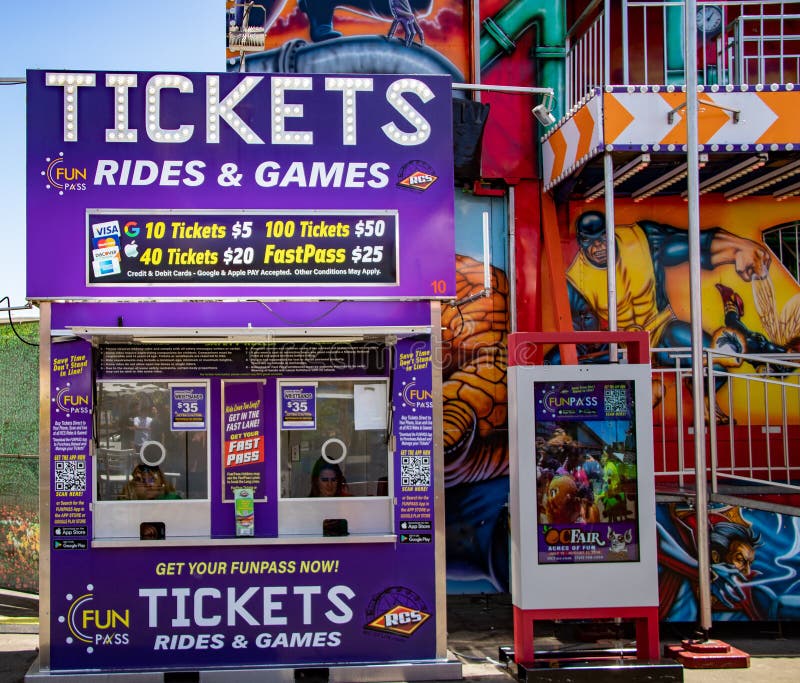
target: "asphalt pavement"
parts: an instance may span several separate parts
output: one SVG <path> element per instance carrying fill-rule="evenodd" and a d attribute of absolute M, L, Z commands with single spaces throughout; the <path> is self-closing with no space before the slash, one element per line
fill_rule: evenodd
<path fill-rule="evenodd" d="M 508 595 L 448 596 L 448 647 L 451 656 L 462 662 L 464 680 L 473 683 L 510 683 L 517 680 L 517 667 L 508 655 L 513 655 L 513 626 L 511 601 Z M 733 669 L 682 669 L 683 682 L 692 683 L 797 683 L 800 679 L 800 623 L 747 623 L 716 625 L 711 636 L 749 654 L 749 667 Z M 563 668 L 566 674 L 573 663 L 579 664 L 584 654 L 617 651 L 622 658 L 634 648 L 627 626 L 586 626 L 582 624 L 545 622 L 537 624 L 535 645 L 536 656 L 548 661 L 542 680 L 550 680 L 554 669 Z M 38 597 L 29 594 L 0 591 L 0 683 L 21 683 L 38 653 Z M 661 648 L 693 636 L 693 625 L 661 624 Z M 601 667 L 591 680 L 600 681 L 604 677 L 599 673 L 614 667 L 613 657 L 604 663 L 589 665 Z M 618 669 L 611 677 L 615 680 L 625 680 Z M 649 674 L 646 680 L 659 681 L 658 675 Z M 535 671 L 527 676 L 529 681 L 538 679 Z"/>

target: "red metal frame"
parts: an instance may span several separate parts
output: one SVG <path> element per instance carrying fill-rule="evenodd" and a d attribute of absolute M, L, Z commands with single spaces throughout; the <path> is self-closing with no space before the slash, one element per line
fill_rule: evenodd
<path fill-rule="evenodd" d="M 657 606 L 643 607 L 586 608 L 527 610 L 513 607 L 514 638 L 514 659 L 517 664 L 530 665 L 534 662 L 534 622 L 548 620 L 572 620 L 611 619 L 634 620 L 636 630 L 637 658 L 641 660 L 658 660 L 660 656 L 659 649 L 659 623 Z"/>
<path fill-rule="evenodd" d="M 543 352 L 546 345 L 555 344 L 564 346 L 582 344 L 609 344 L 614 343 L 626 346 L 628 350 L 628 362 L 634 364 L 650 364 L 650 356 L 649 333 L 644 331 L 630 332 L 588 331 L 582 332 L 567 331 L 563 332 L 525 332 L 513 333 L 509 335 L 509 366 L 522 365 L 541 365 L 543 361 Z"/>

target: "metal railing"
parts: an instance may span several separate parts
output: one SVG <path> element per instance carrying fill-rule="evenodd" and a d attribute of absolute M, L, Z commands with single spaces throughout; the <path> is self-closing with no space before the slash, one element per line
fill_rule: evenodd
<path fill-rule="evenodd" d="M 605 70 L 607 62 L 607 27 L 605 23 L 605 13 L 601 10 L 599 14 L 589 21 L 587 25 L 580 20 L 569 33 L 568 38 L 566 64 L 566 112 L 595 87 L 600 87 L 608 82 Z"/>
<path fill-rule="evenodd" d="M 767 355 L 735 354 L 713 349 L 705 349 L 706 394 L 708 402 L 705 412 L 707 417 L 703 438 L 707 439 L 710 489 L 712 494 L 785 493 L 800 494 L 800 357 L 793 354 L 773 354 Z M 695 475 L 693 448 L 694 433 L 691 406 L 683 404 L 691 401 L 689 349 L 654 349 L 663 364 L 653 366 L 654 412 L 654 453 L 657 485 L 662 492 L 681 490 L 693 484 Z M 668 367 L 663 362 L 665 356 L 672 360 Z"/>
<path fill-rule="evenodd" d="M 685 28 L 683 0 L 607 0 L 590 3 L 581 16 L 576 19 L 567 34 L 567 74 L 565 111 L 572 109 L 593 89 L 605 85 L 684 85 L 684 44 Z M 797 84 L 800 80 L 800 2 L 738 0 L 698 1 L 698 48 L 697 57 L 698 83 L 704 85 L 742 85 Z"/>
<path fill-rule="evenodd" d="M 708 373 L 708 392 L 712 415 L 717 404 L 717 396 L 713 389 L 722 380 L 727 382 L 727 398 L 722 410 L 732 417 L 726 425 L 718 425 L 716 420 L 709 420 L 709 461 L 711 469 L 711 492 L 717 493 L 721 483 L 728 481 L 752 484 L 764 484 L 794 493 L 800 493 L 800 450 L 797 445 L 800 434 L 800 366 L 796 356 L 732 354 L 708 348 L 706 352 Z M 751 365 L 755 371 L 744 373 L 733 373 L 728 368 L 731 362 Z M 734 397 L 744 398 L 744 409 L 735 409 Z"/>

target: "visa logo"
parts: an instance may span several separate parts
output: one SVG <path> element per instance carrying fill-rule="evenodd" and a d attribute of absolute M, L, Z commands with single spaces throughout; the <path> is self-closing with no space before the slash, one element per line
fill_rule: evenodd
<path fill-rule="evenodd" d="M 115 222 L 113 223 L 105 223 L 92 226 L 93 234 L 94 238 L 101 238 L 111 236 L 120 236 L 120 232 L 119 225 Z"/>

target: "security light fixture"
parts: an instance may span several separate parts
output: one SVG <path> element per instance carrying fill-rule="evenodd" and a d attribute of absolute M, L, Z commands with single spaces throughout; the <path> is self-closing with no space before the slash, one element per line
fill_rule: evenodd
<path fill-rule="evenodd" d="M 556 120 L 545 104 L 541 103 L 532 108 L 532 112 L 539 123 L 546 127 L 548 127 L 554 124 Z"/>
<path fill-rule="evenodd" d="M 552 92 L 545 94 L 541 103 L 533 107 L 532 112 L 537 120 L 542 126 L 547 127 L 551 126 L 556 122 L 556 118 L 552 115 L 552 110 L 554 106 L 554 96 Z"/>

